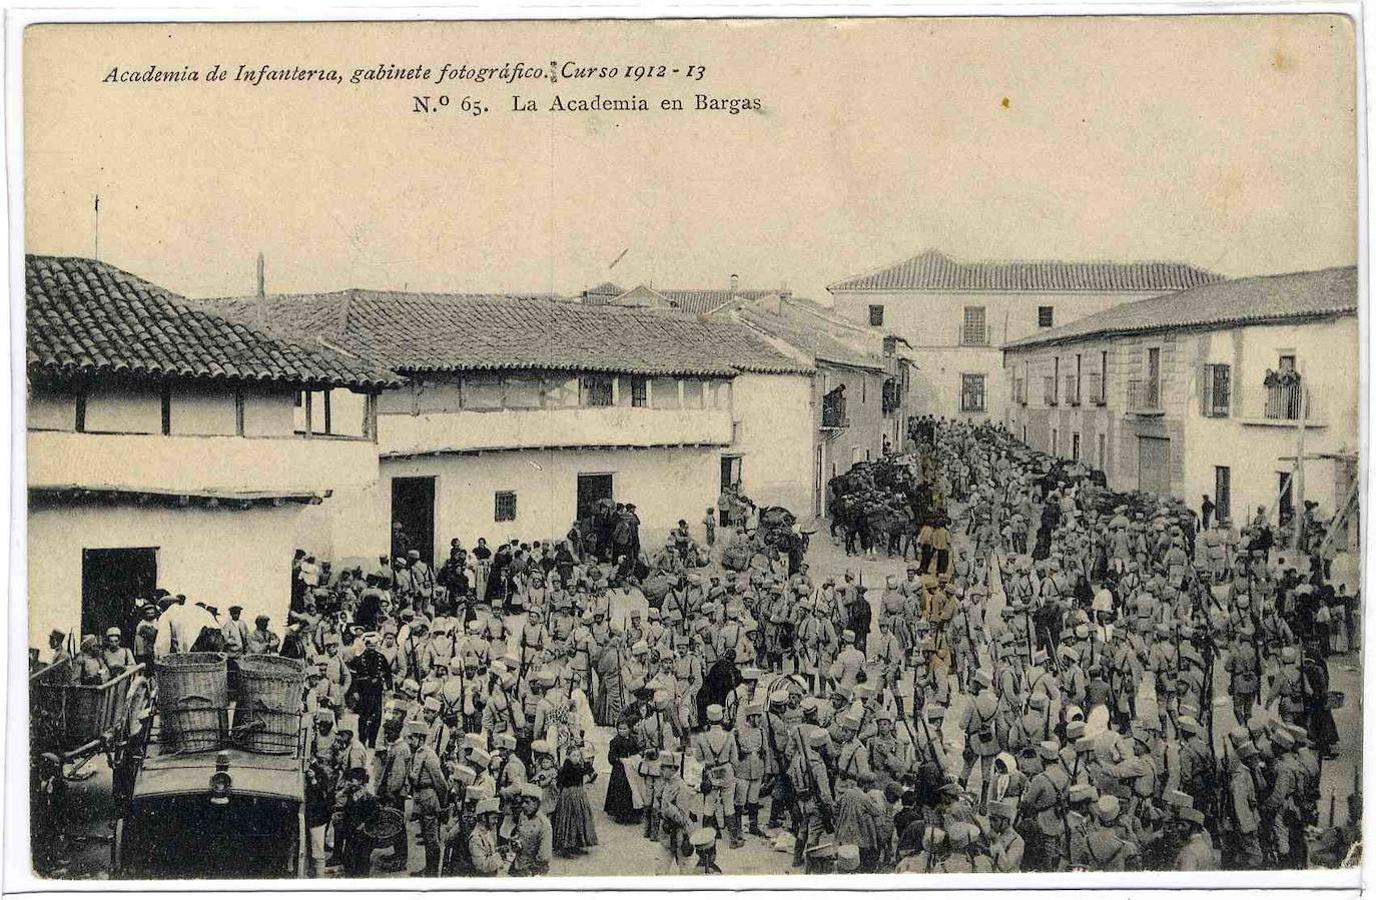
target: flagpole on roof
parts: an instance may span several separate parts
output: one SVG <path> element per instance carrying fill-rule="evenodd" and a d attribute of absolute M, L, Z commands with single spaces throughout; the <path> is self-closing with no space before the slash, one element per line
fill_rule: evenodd
<path fill-rule="evenodd" d="M 94 243 L 93 258 L 98 261 L 99 259 L 99 193 L 94 194 Z"/>

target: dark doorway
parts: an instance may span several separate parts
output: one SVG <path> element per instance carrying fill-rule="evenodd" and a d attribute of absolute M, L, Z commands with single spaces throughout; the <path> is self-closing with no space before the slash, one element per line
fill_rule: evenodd
<path fill-rule="evenodd" d="M 434 538 L 435 477 L 404 477 L 392 479 L 392 558 L 405 557 L 409 550 L 417 550 L 426 564 L 433 564 Z"/>
<path fill-rule="evenodd" d="M 1290 524 L 1294 515 L 1293 492 L 1293 481 L 1292 472 L 1277 473 L 1278 481 L 1278 524 L 1283 528 Z"/>
<path fill-rule="evenodd" d="M 135 616 L 133 602 L 137 598 L 151 598 L 157 583 L 157 548 L 83 549 L 81 634 L 92 634 L 103 637 L 106 630 L 113 626 L 121 629 L 126 645 L 130 643 Z"/>
<path fill-rule="evenodd" d="M 577 479 L 577 509 L 576 513 L 578 521 L 585 521 L 591 518 L 600 500 L 613 500 L 613 473 L 603 474 L 578 474 Z"/>
<path fill-rule="evenodd" d="M 734 455 L 723 455 L 720 462 L 721 468 L 721 489 L 725 491 L 734 488 L 740 483 L 742 467 L 742 457 Z"/>

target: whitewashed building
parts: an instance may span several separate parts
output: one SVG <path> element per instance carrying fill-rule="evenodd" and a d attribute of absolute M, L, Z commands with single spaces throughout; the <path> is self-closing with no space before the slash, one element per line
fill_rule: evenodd
<path fill-rule="evenodd" d="M 886 447 L 901 453 L 906 437 L 906 417 L 915 406 L 910 395 L 914 365 L 905 343 L 891 335 L 879 335 L 809 301 L 775 294 L 735 304 L 725 314 L 762 336 L 782 352 L 813 367 L 813 515 L 826 515 L 827 482 L 857 463 L 881 458 Z"/>
<path fill-rule="evenodd" d="M 999 347 L 1067 324 L 1107 308 L 1219 280 L 1217 275 L 1179 262 L 960 261 L 933 249 L 912 258 L 834 283 L 828 288 L 838 313 L 865 327 L 904 338 L 921 358 L 912 391 L 918 412 L 974 420 L 995 418 L 1007 390 Z"/>
<path fill-rule="evenodd" d="M 387 549 L 393 524 L 427 557 L 441 556 L 450 538 L 459 537 L 468 547 L 484 536 L 490 544 L 512 538 L 560 538 L 602 498 L 637 504 L 644 546 L 654 546 L 681 517 L 695 524 L 717 500 L 722 484 L 737 481 L 755 502 L 803 511 L 812 507 L 812 368 L 777 351 L 739 324 L 632 306 L 571 303 L 541 295 L 522 296 L 354 291 L 201 301 L 236 318 L 263 321 L 279 334 L 307 334 L 327 346 L 407 376 L 406 386 L 384 392 L 378 404 L 379 486 L 352 494 L 332 515 L 332 556 L 372 557 Z"/>
<path fill-rule="evenodd" d="M 1286 521 L 1306 500 L 1317 502 L 1320 516 L 1356 512 L 1360 439 L 1360 354 L 1357 270 L 1350 267 L 1220 282 L 1119 307 L 1011 343 L 1004 351 L 1005 382 L 1010 386 L 997 419 L 1034 448 L 1081 460 L 1105 470 L 1111 489 L 1148 490 L 1179 496 L 1196 509 L 1207 493 L 1223 515 L 1239 523 L 1266 508 L 1272 521 Z"/>
<path fill-rule="evenodd" d="M 247 618 L 268 613 L 279 628 L 288 610 L 293 549 L 308 543 L 339 492 L 363 490 L 377 481 L 374 398 L 383 387 L 400 382 L 394 375 L 323 350 L 306 349 L 185 305 L 184 299 L 101 261 L 32 255 L 26 258 L 27 434 L 26 445 L 29 646 L 45 647 L 49 631 L 100 633 L 109 626 L 129 627 L 135 598 L 150 597 L 156 586 L 217 607 L 224 616 L 232 603 L 243 607 Z"/>

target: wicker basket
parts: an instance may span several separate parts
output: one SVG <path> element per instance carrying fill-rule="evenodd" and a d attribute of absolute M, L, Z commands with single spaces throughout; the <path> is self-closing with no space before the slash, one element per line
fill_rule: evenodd
<path fill-rule="evenodd" d="M 361 829 L 372 842 L 375 848 L 391 847 L 405 828 L 405 815 L 400 811 L 391 807 L 381 807 L 378 811 L 376 818 Z"/>
<path fill-rule="evenodd" d="M 229 702 L 226 657 L 218 653 L 186 653 L 166 655 L 155 662 L 158 693 L 157 705 L 161 724 L 161 741 L 165 752 L 199 752 L 217 749 L 224 745 L 224 733 Z"/>
<path fill-rule="evenodd" d="M 296 750 L 299 737 L 305 677 L 302 661 L 271 655 L 249 655 L 238 660 L 239 673 L 233 732 L 233 744 L 251 752 L 274 754 L 289 754 Z"/>

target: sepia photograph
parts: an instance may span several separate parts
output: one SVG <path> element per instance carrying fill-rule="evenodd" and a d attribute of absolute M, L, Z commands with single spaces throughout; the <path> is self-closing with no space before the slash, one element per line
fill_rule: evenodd
<path fill-rule="evenodd" d="M 27 639 L 28 679 L 10 713 L 28 739 L 27 857 L 38 890 L 79 882 L 413 878 L 409 886 L 538 887 L 547 878 L 724 876 L 897 876 L 888 886 L 922 887 L 924 876 L 1060 874 L 1058 888 L 1089 884 L 1096 873 L 1260 873 L 1355 869 L 1362 864 L 1363 335 L 1360 19 L 1314 14 L 431 21 L 34 22 L 18 35 L 22 174 L 23 357 L 12 360 L 25 501 L 10 646 Z"/>

